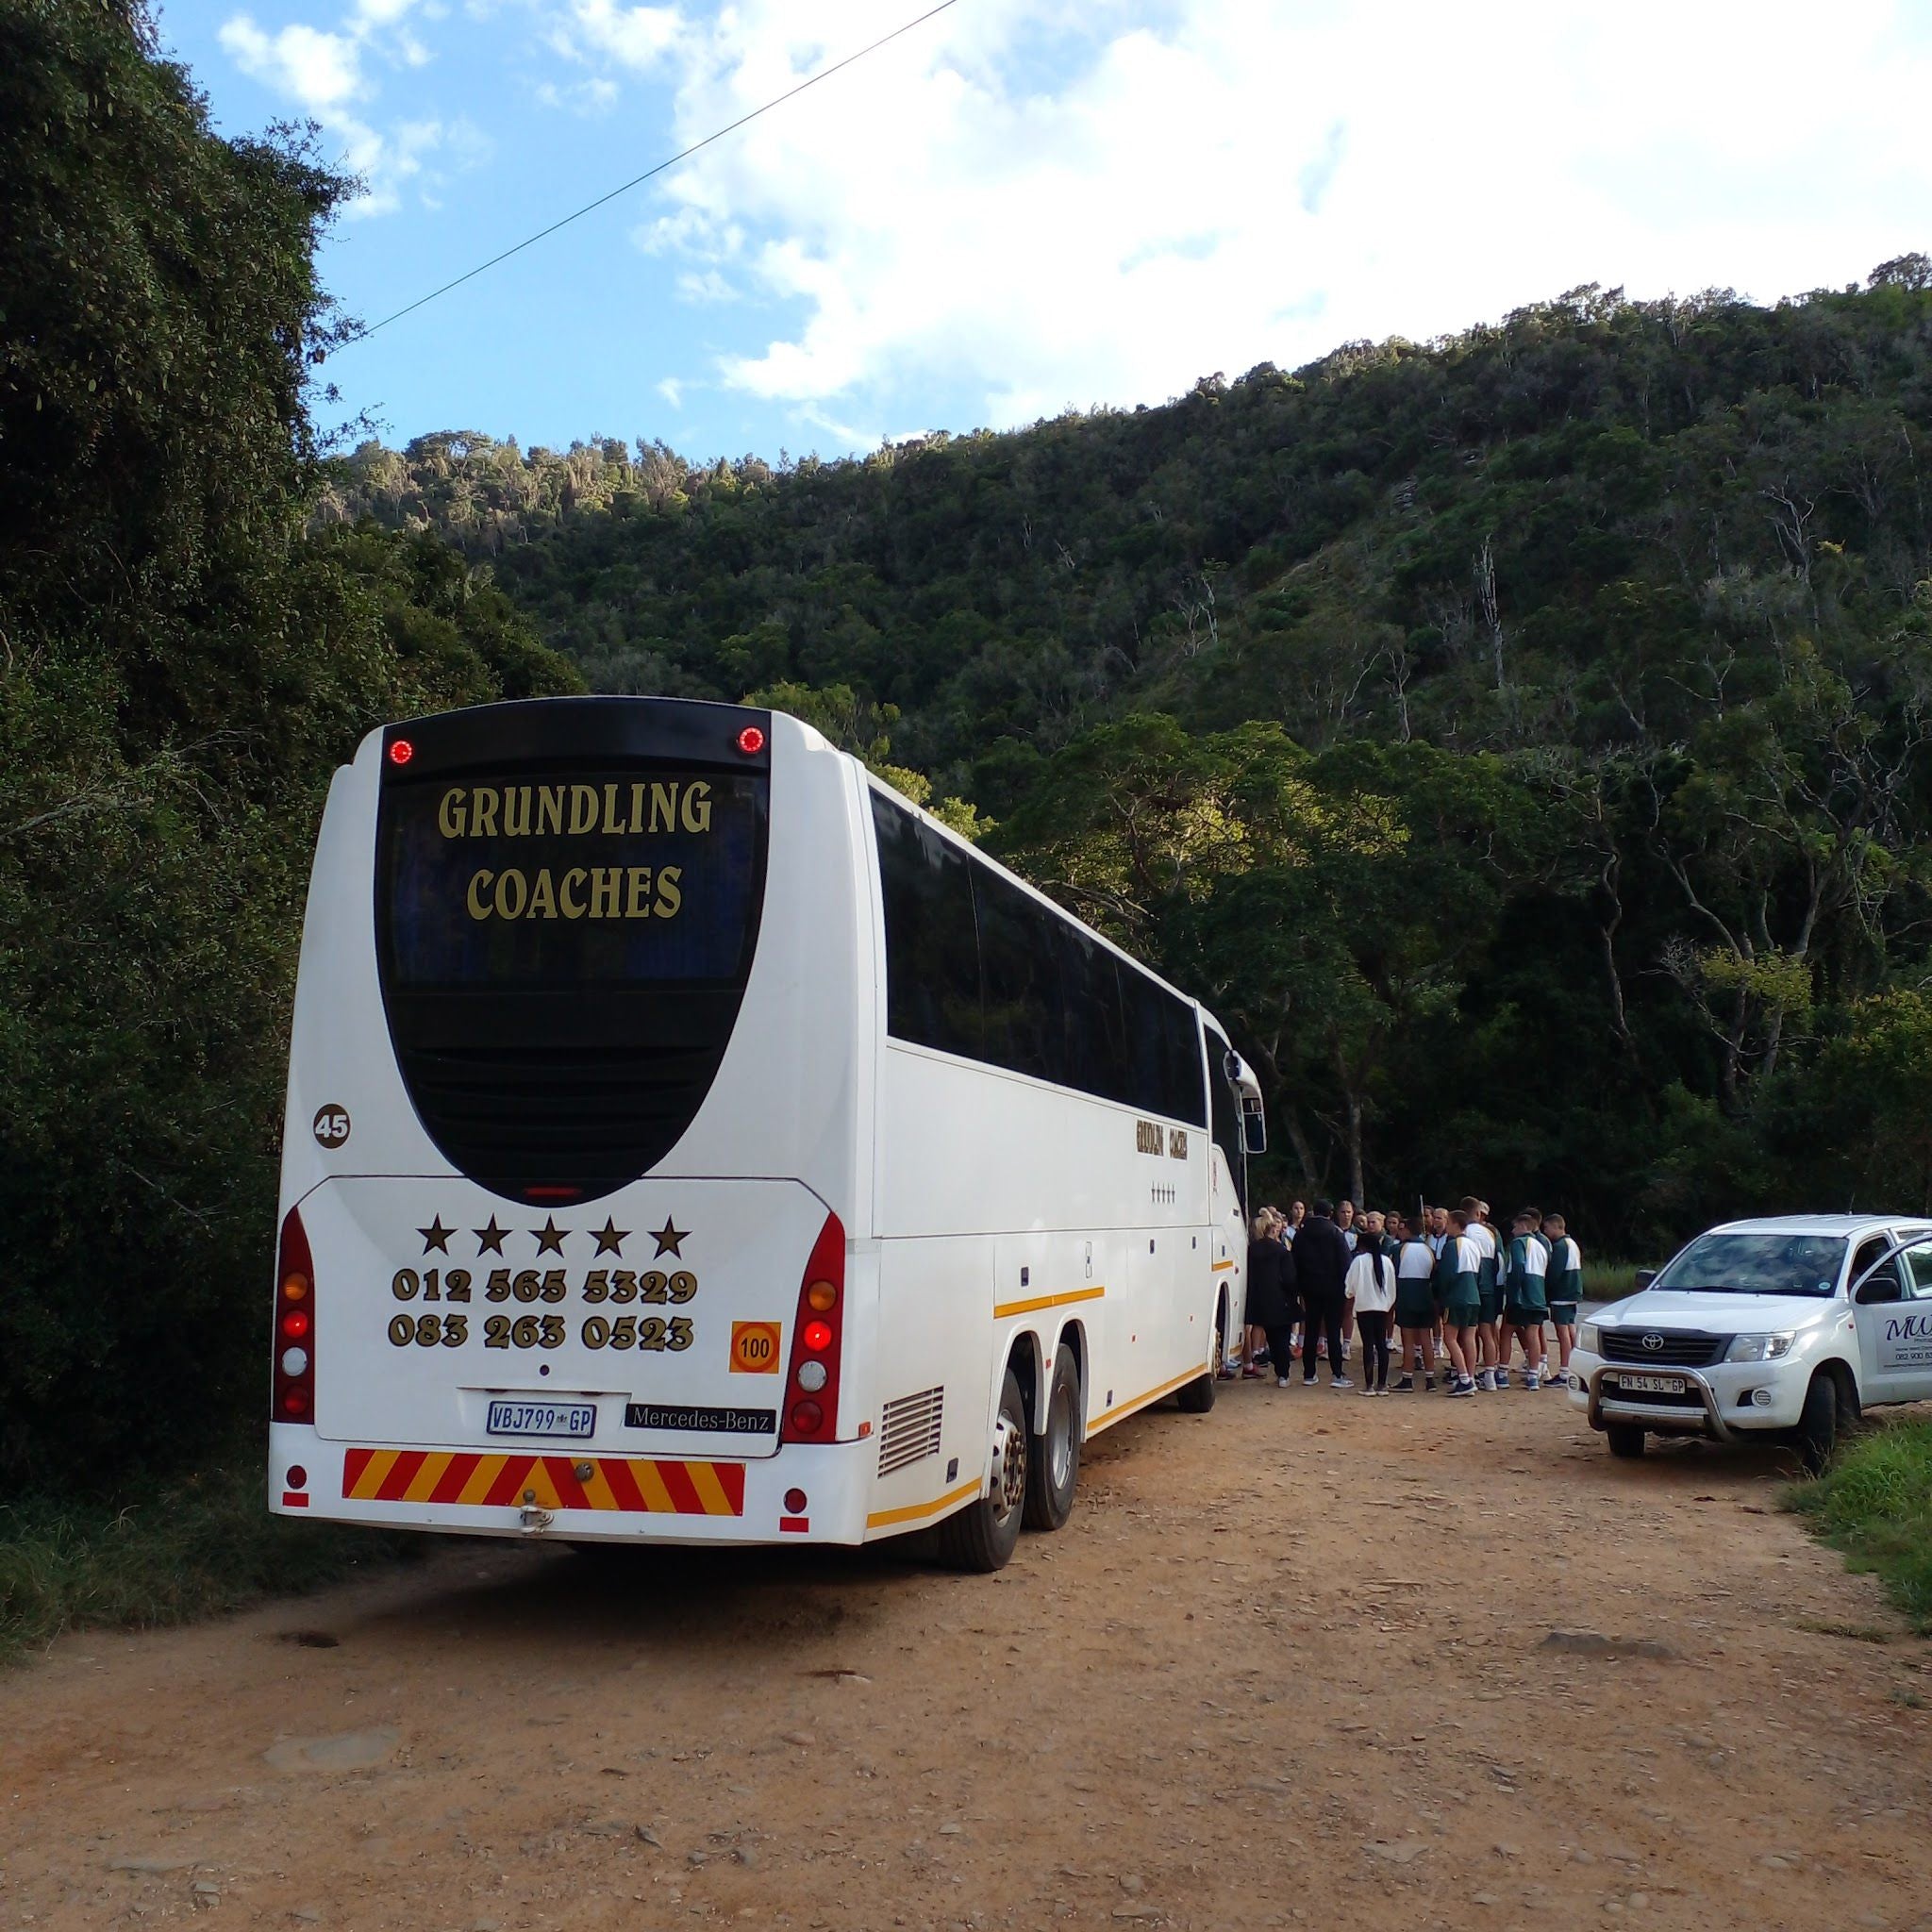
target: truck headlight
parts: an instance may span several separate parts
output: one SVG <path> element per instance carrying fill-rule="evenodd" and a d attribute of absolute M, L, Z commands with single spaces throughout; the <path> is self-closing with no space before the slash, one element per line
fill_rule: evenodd
<path fill-rule="evenodd" d="M 1596 1323 L 1585 1322 L 1578 1328 L 1577 1346 L 1592 1354 L 1601 1354 L 1600 1329 Z"/>
<path fill-rule="evenodd" d="M 1794 1333 L 1788 1332 L 1738 1336 L 1733 1339 L 1724 1358 L 1731 1361 L 1754 1361 L 1777 1359 L 1787 1355 L 1794 1345 Z"/>

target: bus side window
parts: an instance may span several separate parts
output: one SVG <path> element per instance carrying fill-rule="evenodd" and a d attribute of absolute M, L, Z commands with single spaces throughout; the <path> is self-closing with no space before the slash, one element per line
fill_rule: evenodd
<path fill-rule="evenodd" d="M 987 1058 L 1012 1071 L 1072 1085 L 1078 1076 L 1066 1063 L 1060 949 L 1054 943 L 1054 917 L 995 873 L 975 866 L 973 884 L 981 951 Z"/>
<path fill-rule="evenodd" d="M 984 1055 L 979 967 L 971 861 L 907 811 L 874 791 L 872 799 L 879 852 L 886 938 L 888 1031 L 896 1038 L 976 1059 Z"/>

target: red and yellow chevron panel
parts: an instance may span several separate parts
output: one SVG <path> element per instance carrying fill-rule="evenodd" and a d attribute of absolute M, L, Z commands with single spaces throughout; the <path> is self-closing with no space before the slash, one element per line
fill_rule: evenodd
<path fill-rule="evenodd" d="M 522 1507 L 527 1501 L 548 1509 L 579 1509 L 740 1517 L 743 1509 L 745 1473 L 743 1464 L 508 1453 L 430 1452 L 357 1447 L 345 1452 L 342 1496 L 349 1500 Z"/>

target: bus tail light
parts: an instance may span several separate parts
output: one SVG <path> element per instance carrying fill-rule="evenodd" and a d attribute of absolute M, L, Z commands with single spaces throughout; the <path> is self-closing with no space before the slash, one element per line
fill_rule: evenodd
<path fill-rule="evenodd" d="M 844 1305 L 845 1235 L 838 1216 L 828 1213 L 809 1257 L 801 1285 L 780 1436 L 781 1442 L 832 1442 L 836 1436 Z"/>
<path fill-rule="evenodd" d="M 278 1246 L 275 1317 L 272 1416 L 275 1421 L 311 1424 L 314 1420 L 314 1363 L 316 1318 L 313 1264 L 309 1244 L 297 1209 L 291 1208 L 283 1223 Z"/>

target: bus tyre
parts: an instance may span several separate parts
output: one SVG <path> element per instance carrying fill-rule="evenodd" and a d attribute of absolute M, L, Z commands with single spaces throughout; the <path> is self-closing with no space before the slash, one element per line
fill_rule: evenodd
<path fill-rule="evenodd" d="M 991 1474 L 987 1493 L 938 1525 L 938 1550 L 942 1560 L 952 1568 L 987 1574 L 1003 1568 L 1013 1554 L 1022 1527 L 1028 1484 L 1029 1439 L 1021 1387 L 1010 1368 L 1005 1374 L 994 1431 Z"/>
<path fill-rule="evenodd" d="M 1025 1528 L 1054 1532 L 1066 1523 L 1074 1508 L 1082 1434 L 1083 1407 L 1080 1376 L 1071 1349 L 1061 1346 L 1057 1352 L 1048 1391 L 1045 1432 L 1033 1443 L 1027 1465 L 1024 1520 Z"/>
<path fill-rule="evenodd" d="M 1838 1433 L 1839 1403 L 1837 1389 L 1830 1375 L 1823 1371 L 1815 1374 L 1808 1388 L 1799 1422 L 1792 1435 L 1807 1472 L 1814 1475 L 1822 1474 L 1835 1446 Z"/>
<path fill-rule="evenodd" d="M 1645 1454 L 1646 1432 L 1641 1425 L 1624 1423 L 1607 1423 L 1605 1431 L 1609 1450 L 1613 1457 L 1623 1459 L 1638 1459 Z"/>

